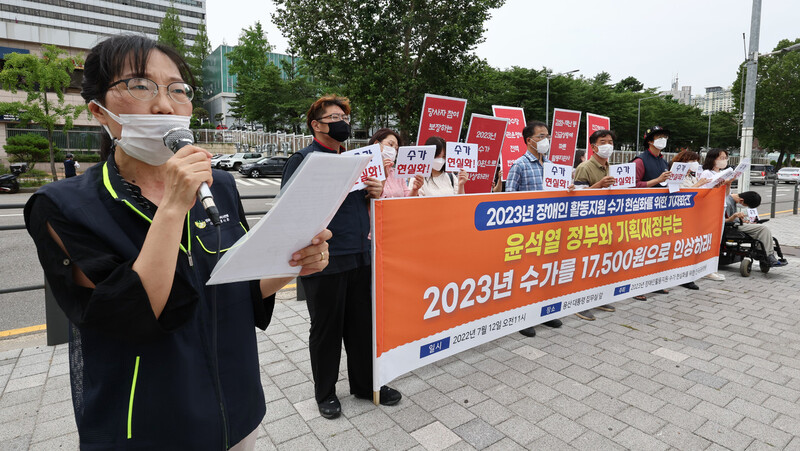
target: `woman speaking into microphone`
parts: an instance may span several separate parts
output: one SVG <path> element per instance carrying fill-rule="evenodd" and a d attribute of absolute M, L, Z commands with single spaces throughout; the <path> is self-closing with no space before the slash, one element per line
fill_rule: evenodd
<path fill-rule="evenodd" d="M 175 128 L 188 128 L 193 96 L 192 78 L 188 66 L 175 51 L 143 36 L 122 35 L 106 39 L 91 50 L 86 59 L 81 92 L 93 115 L 106 131 L 101 151 L 103 161 L 86 171 L 84 175 L 47 185 L 32 196 L 25 208 L 26 225 L 36 244 L 40 262 L 57 301 L 70 320 L 70 375 L 75 416 L 82 449 L 154 448 L 159 449 L 252 449 L 265 408 L 259 368 L 255 327 L 265 329 L 271 318 L 275 292 L 291 279 L 269 279 L 209 287 L 205 284 L 219 256 L 246 233 L 247 225 L 232 175 L 211 170 L 209 152 L 190 144 L 173 153 L 163 142 L 164 133 Z M 327 240 L 332 236 L 327 230 L 314 237 L 310 245 L 293 254 L 291 265 L 301 267 L 301 276 L 318 272 L 327 266 Z M 210 186 L 223 223 L 218 228 L 212 225 L 195 194 L 203 181 Z"/>

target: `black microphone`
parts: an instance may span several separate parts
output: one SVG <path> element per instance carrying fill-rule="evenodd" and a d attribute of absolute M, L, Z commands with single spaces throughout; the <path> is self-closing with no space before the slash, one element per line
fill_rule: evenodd
<path fill-rule="evenodd" d="M 194 138 L 193 133 L 189 129 L 178 127 L 170 130 L 164 134 L 163 139 L 165 145 L 174 153 L 186 146 L 194 143 Z M 219 211 L 214 202 L 211 192 L 207 183 L 203 181 L 197 191 L 197 197 L 203 205 L 208 216 L 214 225 L 218 226 L 221 224 Z"/>

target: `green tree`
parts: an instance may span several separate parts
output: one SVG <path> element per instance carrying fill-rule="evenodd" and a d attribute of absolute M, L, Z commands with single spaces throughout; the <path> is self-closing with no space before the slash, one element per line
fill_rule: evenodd
<path fill-rule="evenodd" d="M 208 111 L 201 107 L 195 107 L 192 112 L 191 121 L 190 127 L 194 129 L 197 128 L 207 128 L 211 125 L 209 119 L 210 116 Z"/>
<path fill-rule="evenodd" d="M 794 52 L 759 58 L 755 106 L 754 131 L 760 145 L 780 152 L 776 167 L 780 168 L 786 157 L 790 158 L 800 151 L 800 92 L 800 52 Z M 741 65 L 732 89 L 733 93 L 738 93 L 743 82 L 742 71 L 747 70 Z M 793 41 L 783 39 L 776 45 L 775 51 L 800 43 L 800 38 Z M 734 96 L 734 103 L 740 115 L 743 107 L 738 96 Z"/>
<path fill-rule="evenodd" d="M 631 92 L 637 92 L 641 91 L 645 86 L 633 76 L 629 76 L 621 80 L 616 85 L 615 83 L 614 89 L 618 92 L 628 91 Z"/>
<path fill-rule="evenodd" d="M 5 90 L 15 93 L 21 90 L 27 94 L 25 101 L 0 102 L 0 113 L 18 116 L 22 124 L 35 123 L 46 129 L 49 146 L 49 157 L 53 181 L 57 180 L 53 142 L 53 132 L 58 125 L 64 132 L 73 127 L 73 123 L 86 108 L 86 105 L 72 105 L 65 102 L 64 91 L 69 87 L 72 73 L 76 64 L 82 64 L 81 57 L 61 58 L 67 52 L 53 45 L 43 45 L 41 57 L 31 54 L 23 54 L 13 53 L 6 56 L 5 64 L 0 74 L 0 86 Z M 57 100 L 51 99 L 54 93 Z"/>
<path fill-rule="evenodd" d="M 35 163 L 39 161 L 46 161 L 49 157 L 49 144 L 47 139 L 40 135 L 28 133 L 20 135 L 8 137 L 7 144 L 3 146 L 11 162 L 26 162 L 29 168 L 33 168 Z"/>
<path fill-rule="evenodd" d="M 162 44 L 168 45 L 178 52 L 182 57 L 186 55 L 185 36 L 181 22 L 176 8 L 172 4 L 166 11 L 165 15 L 160 24 L 159 28 L 157 41 Z"/>
<path fill-rule="evenodd" d="M 259 122 L 267 128 L 274 128 L 279 122 L 280 105 L 285 94 L 281 73 L 279 68 L 269 60 L 268 55 L 271 49 L 260 21 L 253 26 L 243 30 L 238 45 L 226 55 L 230 62 L 229 67 L 230 73 L 237 76 L 236 89 L 236 100 L 231 103 L 231 110 L 234 116 L 243 119 L 247 122 Z"/>
<path fill-rule="evenodd" d="M 388 115 L 396 119 L 400 130 L 406 137 L 415 132 L 423 98 L 426 92 L 452 96 L 465 89 L 465 73 L 480 63 L 473 50 L 483 40 L 484 22 L 490 18 L 490 9 L 502 6 L 506 0 L 454 0 L 447 2 L 424 0 L 389 0 L 369 2 L 352 2 L 344 0 L 276 0 L 277 9 L 272 19 L 307 64 L 314 78 L 323 86 L 339 87 L 342 94 L 351 97 L 361 125 L 367 128 Z"/>
<path fill-rule="evenodd" d="M 305 116 L 310 104 L 318 98 L 322 93 L 320 88 L 308 74 L 308 69 L 302 60 L 292 55 L 291 61 L 281 61 L 281 68 L 288 78 L 283 83 L 283 93 L 280 97 L 279 112 L 279 120 L 287 131 L 297 134 L 302 134 L 305 126 Z"/>
<path fill-rule="evenodd" d="M 198 27 L 198 31 L 193 44 L 189 49 L 186 56 L 186 60 L 191 70 L 196 82 L 197 88 L 192 104 L 196 107 L 202 106 L 205 99 L 203 89 L 203 62 L 211 52 L 211 44 L 207 34 L 205 22 L 201 22 Z"/>

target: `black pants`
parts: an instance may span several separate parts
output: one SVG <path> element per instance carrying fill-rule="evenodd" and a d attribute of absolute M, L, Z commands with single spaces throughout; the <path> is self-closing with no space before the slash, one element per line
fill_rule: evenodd
<path fill-rule="evenodd" d="M 315 386 L 315 397 L 318 403 L 335 393 L 335 385 L 338 379 L 342 340 L 347 354 L 347 364 L 351 395 L 372 396 L 372 320 L 371 295 L 371 266 L 363 266 L 358 268 L 335 274 L 302 278 L 302 282 L 307 298 L 307 304 L 311 320 L 309 343 L 312 370 Z"/>

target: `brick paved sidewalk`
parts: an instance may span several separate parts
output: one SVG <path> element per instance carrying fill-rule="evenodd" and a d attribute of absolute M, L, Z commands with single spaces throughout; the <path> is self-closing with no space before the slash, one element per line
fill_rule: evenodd
<path fill-rule="evenodd" d="M 800 326 L 798 322 L 800 258 L 789 257 L 791 266 L 742 278 L 736 265 L 721 270 L 727 282 L 699 281 L 701 292 L 676 287 L 667 295 L 651 295 L 647 302 L 628 300 L 617 303 L 617 313 L 596 312 L 597 321 L 587 322 L 570 315 L 559 330 L 538 326 L 536 338 L 526 338 L 516 333 L 410 373 L 391 383 L 405 395 L 399 406 L 377 407 L 348 395 L 344 371 L 338 388 L 344 415 L 333 421 L 320 418 L 314 402 L 307 345 L 308 314 L 304 303 L 295 301 L 293 291 L 283 291 L 269 330 L 258 335 L 267 413 L 259 433 L 257 449 L 332 450 L 611 449 L 742 449 L 800 449 Z M 0 449 L 76 449 L 78 440 L 71 408 L 66 345 L 53 348 L 44 346 L 0 352 Z"/>

